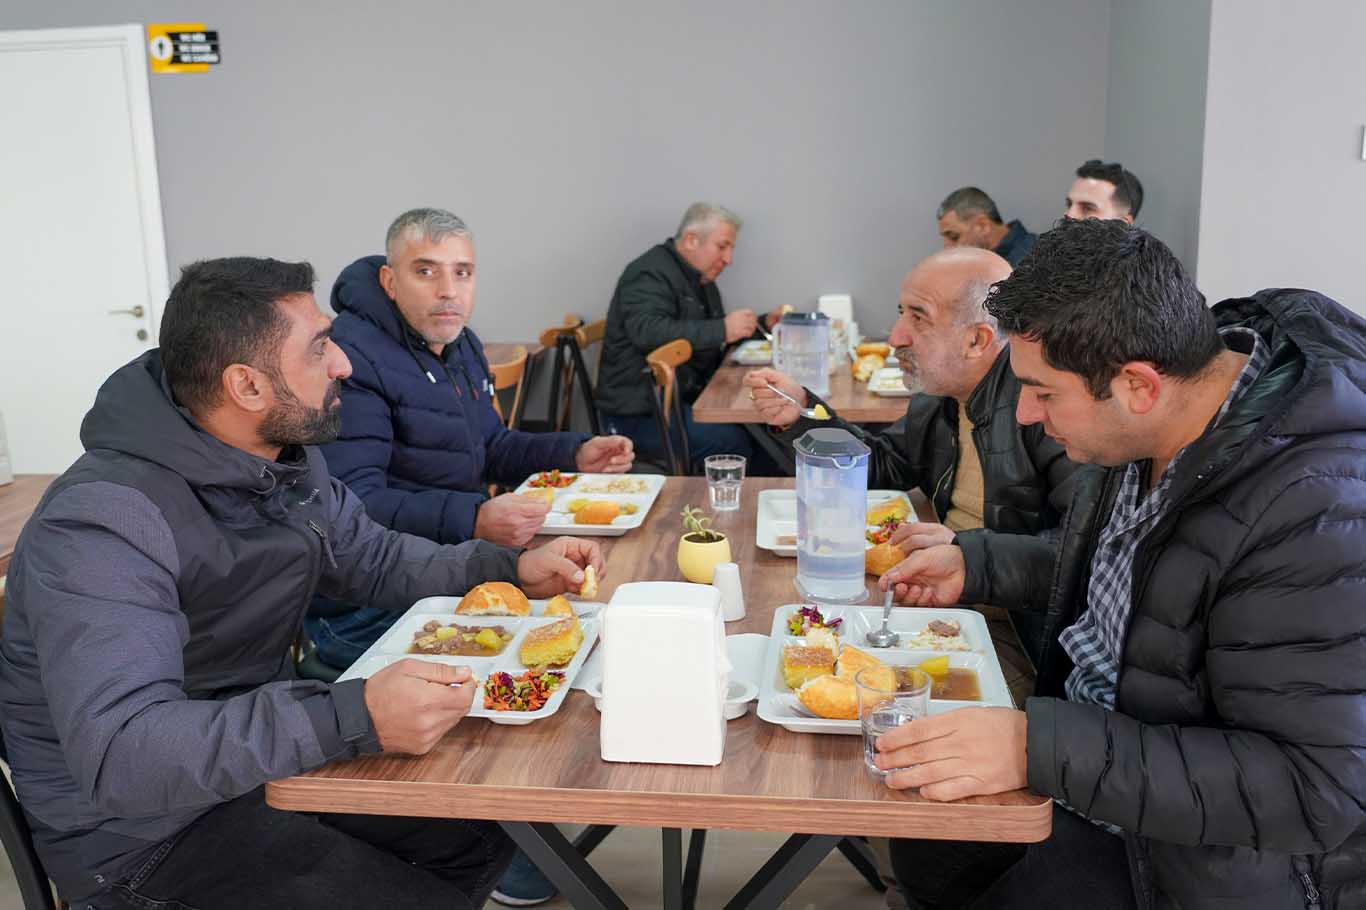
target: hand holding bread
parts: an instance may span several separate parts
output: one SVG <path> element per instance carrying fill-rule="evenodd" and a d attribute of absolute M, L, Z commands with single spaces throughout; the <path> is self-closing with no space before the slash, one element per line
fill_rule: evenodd
<path fill-rule="evenodd" d="M 569 591 L 579 591 L 585 579 L 585 567 L 592 566 L 599 578 L 605 576 L 605 563 L 599 543 L 572 537 L 559 537 L 542 546 L 524 551 L 518 559 L 518 576 L 521 587 L 530 597 L 549 597 Z"/>

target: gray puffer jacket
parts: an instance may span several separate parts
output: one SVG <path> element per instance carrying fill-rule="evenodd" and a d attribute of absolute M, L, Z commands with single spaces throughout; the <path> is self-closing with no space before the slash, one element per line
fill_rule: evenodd
<path fill-rule="evenodd" d="M 384 529 L 367 518 L 359 499 L 331 477 L 314 447 L 287 449 L 275 463 L 228 446 L 200 429 L 170 395 L 156 350 L 118 370 L 104 385 L 81 430 L 86 454 L 54 483 L 21 536 L 10 571 L 0 662 L 0 721 L 19 798 L 33 825 L 37 849 L 64 898 L 75 901 L 103 890 L 128 874 L 150 851 L 216 804 L 337 758 L 379 749 L 360 680 L 331 685 L 294 679 L 289 651 L 315 590 L 339 599 L 401 609 L 424 595 L 458 593 L 484 580 L 516 580 L 516 552 L 476 541 L 449 547 Z"/>

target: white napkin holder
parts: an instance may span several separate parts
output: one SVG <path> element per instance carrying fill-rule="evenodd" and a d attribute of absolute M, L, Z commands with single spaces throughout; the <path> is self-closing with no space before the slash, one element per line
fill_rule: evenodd
<path fill-rule="evenodd" d="M 673 582 L 639 582 L 620 585 L 603 613 L 602 642 L 601 756 L 604 761 L 716 766 L 723 758 L 726 729 L 724 707 L 730 670 L 719 592 L 713 586 Z"/>

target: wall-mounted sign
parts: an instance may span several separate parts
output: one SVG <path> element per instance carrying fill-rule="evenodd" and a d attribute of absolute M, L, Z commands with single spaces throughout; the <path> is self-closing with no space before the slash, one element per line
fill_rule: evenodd
<path fill-rule="evenodd" d="M 153 73 L 207 72 L 210 66 L 221 62 L 218 34 L 217 30 L 207 30 L 203 23 L 163 23 L 147 25 L 148 50 Z"/>

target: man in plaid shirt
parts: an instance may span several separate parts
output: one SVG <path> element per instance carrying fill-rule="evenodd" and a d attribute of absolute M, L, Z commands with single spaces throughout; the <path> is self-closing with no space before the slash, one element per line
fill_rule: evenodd
<path fill-rule="evenodd" d="M 1198 910 L 1366 907 L 1366 691 L 1361 649 L 1366 617 L 1366 321 L 1318 293 L 1276 288 L 1209 307 L 1170 250 L 1146 233 L 1118 221 L 1065 221 L 1046 234 L 1011 277 L 995 285 L 986 306 L 1010 337 L 1011 364 L 1023 387 L 1016 415 L 1022 424 L 1040 423 L 1075 462 L 1106 466 L 1077 488 L 1058 540 L 1000 536 L 972 566 L 954 545 L 920 550 L 881 579 L 904 602 L 927 606 L 980 601 L 1045 614 L 1058 635 L 1039 670 L 1039 690 L 1024 709 L 968 708 L 919 719 L 880 737 L 878 762 L 892 788 L 916 788 L 927 799 L 948 800 L 1027 787 L 1056 800 L 1052 835 L 1017 860 L 990 844 L 898 841 L 892 857 L 914 907 L 1176 908 Z"/>

